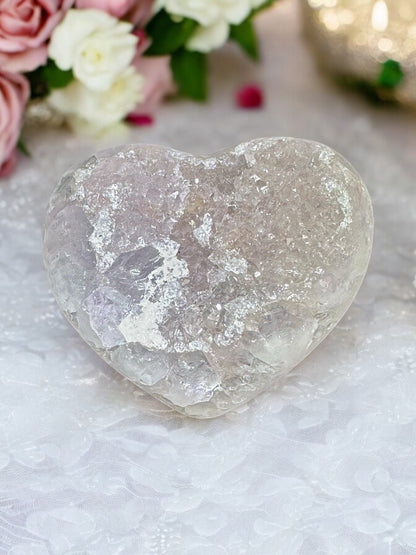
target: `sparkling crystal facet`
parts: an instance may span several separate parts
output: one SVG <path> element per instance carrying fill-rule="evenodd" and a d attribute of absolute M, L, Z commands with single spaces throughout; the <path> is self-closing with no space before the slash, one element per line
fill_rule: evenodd
<path fill-rule="evenodd" d="M 48 209 L 44 241 L 44 259 L 56 299 L 64 313 L 83 338 L 106 362 L 146 391 L 182 413 L 201 418 L 217 416 L 249 400 L 292 369 L 325 338 L 349 307 L 364 277 L 370 255 L 373 229 L 372 211 L 368 193 L 358 174 L 342 157 L 324 145 L 299 139 L 258 139 L 205 159 L 158 146 L 130 145 L 96 154 L 74 171 L 65 175 L 52 195 Z"/>

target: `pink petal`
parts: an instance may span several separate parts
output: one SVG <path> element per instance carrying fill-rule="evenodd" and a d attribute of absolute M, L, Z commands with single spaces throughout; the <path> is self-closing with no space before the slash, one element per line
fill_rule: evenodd
<path fill-rule="evenodd" d="M 46 64 L 47 58 L 47 46 L 40 46 L 40 47 L 13 54 L 5 54 L 0 52 L 0 67 L 3 71 L 14 72 L 28 72 Z"/>
<path fill-rule="evenodd" d="M 16 150 L 13 150 L 13 151 L 7 160 L 3 162 L 3 163 L 0 167 L 0 178 L 6 178 L 10 176 L 13 172 L 15 168 L 17 161 L 17 154 Z"/>
<path fill-rule="evenodd" d="M 137 126 L 149 126 L 153 125 L 154 121 L 154 119 L 151 115 L 147 114 L 132 113 L 127 116 L 126 121 L 131 124 Z"/>
<path fill-rule="evenodd" d="M 250 84 L 244 86 L 236 92 L 236 100 L 237 104 L 240 108 L 247 109 L 254 109 L 262 107 L 264 103 L 263 93 L 261 88 L 255 84 Z"/>

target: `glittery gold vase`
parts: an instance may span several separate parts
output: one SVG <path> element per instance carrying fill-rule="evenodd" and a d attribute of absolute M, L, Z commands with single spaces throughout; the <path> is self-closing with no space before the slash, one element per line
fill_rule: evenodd
<path fill-rule="evenodd" d="M 314 46 L 321 63 L 336 76 L 345 78 L 351 83 L 362 85 L 382 99 L 393 100 L 416 107 L 416 0 L 301 0 L 306 34 Z"/>

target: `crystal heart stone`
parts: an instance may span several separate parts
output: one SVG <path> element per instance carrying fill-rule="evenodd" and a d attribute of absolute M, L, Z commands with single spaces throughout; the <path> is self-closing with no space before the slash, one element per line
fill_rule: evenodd
<path fill-rule="evenodd" d="M 346 160 L 326 146 L 305 140 L 282 138 L 256 139 L 210 157 L 198 157 L 167 148 L 147 145 L 129 145 L 99 153 L 63 177 L 51 197 L 47 213 L 44 240 L 44 257 L 52 288 L 63 313 L 83 338 L 107 363 L 150 394 L 183 414 L 200 418 L 215 417 L 251 399 L 285 375 L 323 340 L 348 309 L 365 275 L 371 251 L 373 224 L 371 201 L 362 180 Z"/>

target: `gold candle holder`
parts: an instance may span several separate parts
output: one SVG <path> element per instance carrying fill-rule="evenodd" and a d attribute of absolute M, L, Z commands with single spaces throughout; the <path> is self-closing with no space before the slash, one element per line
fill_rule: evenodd
<path fill-rule="evenodd" d="M 306 34 L 312 42 L 322 64 L 337 76 L 346 78 L 356 83 L 365 84 L 383 99 L 394 100 L 416 107 L 416 0 L 301 0 Z"/>

